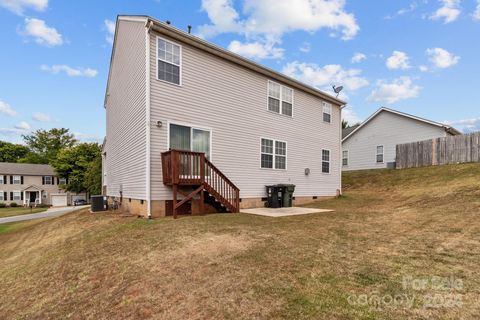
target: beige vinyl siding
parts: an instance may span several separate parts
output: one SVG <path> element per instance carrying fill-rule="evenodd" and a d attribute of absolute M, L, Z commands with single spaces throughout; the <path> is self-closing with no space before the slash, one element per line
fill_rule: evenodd
<path fill-rule="evenodd" d="M 107 116 L 107 137 L 105 165 L 104 171 L 106 175 L 107 187 L 107 196 L 119 196 L 122 187 L 124 197 L 142 199 L 146 199 L 146 104 L 145 29 L 143 22 L 138 22 L 119 20 L 117 34 L 116 44 L 110 79 L 106 110 Z"/>
<path fill-rule="evenodd" d="M 153 32 L 151 39 L 151 115 L 152 124 L 161 120 L 164 125 L 160 128 L 155 126 L 151 127 L 152 139 L 151 151 L 152 167 L 152 200 L 172 199 L 171 189 L 164 186 L 162 180 L 160 153 L 167 150 L 168 142 L 168 125 L 169 121 L 212 129 L 212 162 L 240 188 L 242 198 L 265 197 L 265 185 L 279 183 L 291 183 L 296 185 L 295 196 L 333 196 L 340 187 L 340 113 L 339 106 L 332 106 L 332 124 L 322 122 L 322 100 L 299 90 L 294 90 L 293 117 L 281 115 L 267 110 L 267 94 L 268 78 L 182 43 L 182 86 L 156 81 L 156 36 Z M 263 137 L 287 142 L 287 170 L 260 169 L 260 139 Z M 331 174 L 321 174 L 321 149 L 331 149 Z M 307 177 L 304 173 L 304 168 L 310 168 L 311 172 Z"/>
<path fill-rule="evenodd" d="M 343 171 L 368 169 L 385 168 L 388 162 L 394 162 L 396 154 L 396 144 L 425 140 L 440 137 L 444 137 L 446 134 L 445 129 L 437 126 L 386 111 L 382 111 L 374 118 L 343 142 L 342 150 L 348 150 L 348 166 L 343 167 Z M 376 146 L 384 145 L 384 163 L 376 163 Z"/>

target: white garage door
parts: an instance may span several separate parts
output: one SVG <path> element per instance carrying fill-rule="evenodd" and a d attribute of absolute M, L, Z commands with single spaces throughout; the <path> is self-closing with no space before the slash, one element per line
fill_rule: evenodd
<path fill-rule="evenodd" d="M 51 202 L 52 206 L 56 207 L 63 206 L 67 206 L 67 195 L 52 195 L 51 198 Z"/>

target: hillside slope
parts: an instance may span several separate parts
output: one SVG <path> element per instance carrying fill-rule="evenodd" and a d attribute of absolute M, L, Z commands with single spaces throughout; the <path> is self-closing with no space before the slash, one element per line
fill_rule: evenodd
<path fill-rule="evenodd" d="M 333 208 L 336 212 L 279 218 L 271 218 L 238 214 L 211 215 L 177 219 L 166 218 L 150 221 L 109 214 L 95 215 L 83 212 L 49 220 L 0 226 L 0 318 L 29 319 L 85 318 L 102 319 L 250 319 L 254 318 L 325 319 L 400 319 L 411 318 L 476 319 L 480 311 L 480 185 L 480 164 L 461 165 L 403 170 L 352 172 L 344 175 L 344 197 L 316 204 L 322 208 Z M 448 305 L 453 292 L 429 285 L 416 291 L 406 279 L 431 280 L 434 276 L 461 281 L 454 293 L 461 303 Z M 372 298 L 364 305 L 357 300 L 362 294 L 370 298 L 406 295 L 415 299 L 413 305 L 399 304 L 375 304 Z M 442 304 L 429 304 L 436 295 Z"/>

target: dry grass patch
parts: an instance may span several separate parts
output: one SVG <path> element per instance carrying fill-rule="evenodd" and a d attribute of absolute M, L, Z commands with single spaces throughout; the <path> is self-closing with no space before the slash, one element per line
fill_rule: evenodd
<path fill-rule="evenodd" d="M 29 319 L 85 318 L 102 319 L 253 319 L 279 318 L 300 319 L 423 319 L 432 318 L 455 319 L 476 319 L 479 313 L 480 287 L 480 230 L 478 197 L 480 165 L 455 166 L 397 171 L 350 173 L 343 178 L 349 186 L 344 197 L 318 204 L 322 208 L 335 209 L 335 213 L 325 213 L 277 218 L 238 214 L 221 214 L 177 219 L 165 218 L 152 221 L 108 215 L 94 215 L 83 212 L 21 226 L 0 236 L 0 297 L 0 318 Z M 452 277 L 463 281 L 461 306 L 424 308 L 427 295 L 446 292 L 426 288 L 418 291 L 401 286 L 403 278 L 423 279 L 433 276 Z M 371 305 L 351 304 L 347 298 L 362 294 L 385 296 L 401 294 L 416 295 L 413 307 L 387 305 L 380 309 Z"/>

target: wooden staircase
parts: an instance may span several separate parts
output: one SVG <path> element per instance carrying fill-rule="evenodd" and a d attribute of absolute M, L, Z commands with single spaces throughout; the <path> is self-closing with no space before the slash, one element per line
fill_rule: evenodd
<path fill-rule="evenodd" d="M 200 208 L 201 214 L 205 212 L 205 202 L 214 199 L 226 212 L 238 213 L 240 208 L 239 188 L 234 185 L 227 177 L 206 158 L 204 153 L 178 150 L 171 150 L 161 154 L 162 158 L 162 163 L 163 183 L 173 188 L 173 216 L 177 219 L 177 211 L 180 206 L 191 200 L 198 194 L 200 195 Z M 193 187 L 193 191 L 189 192 L 185 192 L 181 187 Z M 178 192 L 182 195 L 183 199 L 178 202 Z"/>

